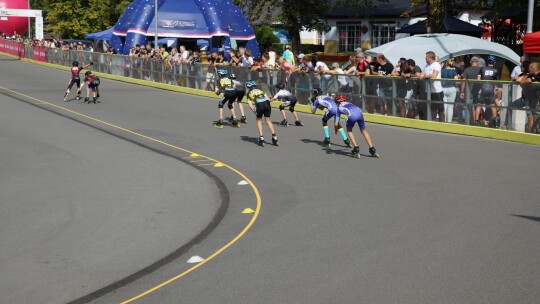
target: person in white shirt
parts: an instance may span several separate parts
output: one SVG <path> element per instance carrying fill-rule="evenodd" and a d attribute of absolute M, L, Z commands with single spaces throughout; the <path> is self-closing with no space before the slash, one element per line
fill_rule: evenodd
<path fill-rule="evenodd" d="M 441 81 L 439 80 L 437 81 L 430 81 L 431 102 L 430 106 L 431 108 L 432 120 L 436 121 L 438 116 L 439 121 L 444 122 L 445 120 L 445 113 L 443 99 L 444 95 Z M 430 80 L 435 79 L 441 79 L 441 71 L 442 69 L 440 63 L 435 60 L 436 57 L 434 52 L 428 51 L 426 54 L 426 66 L 424 70 L 420 75 L 419 79 L 426 79 Z"/>

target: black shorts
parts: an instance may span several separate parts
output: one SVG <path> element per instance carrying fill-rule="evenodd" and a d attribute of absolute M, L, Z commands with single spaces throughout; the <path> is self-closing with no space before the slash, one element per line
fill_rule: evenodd
<path fill-rule="evenodd" d="M 434 112 L 438 112 L 440 113 L 445 111 L 444 108 L 444 103 L 442 103 L 444 95 L 444 93 L 443 92 L 439 92 L 437 93 L 431 93 L 431 100 L 436 102 L 432 102 L 430 105 L 431 111 Z"/>
<path fill-rule="evenodd" d="M 245 91 L 236 91 L 236 100 L 239 104 L 241 102 L 245 95 Z"/>
<path fill-rule="evenodd" d="M 227 90 L 225 91 L 224 91 L 222 99 L 219 102 L 219 106 L 221 107 L 223 106 L 228 102 L 231 107 L 236 98 L 236 92 L 231 90 Z"/>
<path fill-rule="evenodd" d="M 71 90 L 71 89 L 74 84 L 77 84 L 77 89 L 79 89 L 80 85 L 80 79 L 72 79 L 68 86 L 68 89 Z"/>
<path fill-rule="evenodd" d="M 494 104 L 495 102 L 495 94 L 494 90 L 489 90 L 485 92 L 480 92 L 479 97 L 477 101 L 477 103 L 482 104 Z"/>
<path fill-rule="evenodd" d="M 270 117 L 271 115 L 271 106 L 269 101 L 267 99 L 267 101 L 256 103 L 255 108 L 256 106 L 256 117 L 258 118 L 262 118 L 263 114 L 266 117 Z"/>

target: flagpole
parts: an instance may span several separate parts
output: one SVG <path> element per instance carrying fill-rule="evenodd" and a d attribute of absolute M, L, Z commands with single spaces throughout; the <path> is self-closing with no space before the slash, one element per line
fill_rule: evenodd
<path fill-rule="evenodd" d="M 155 30 L 154 45 L 155 49 L 158 49 L 158 0 L 154 0 L 155 12 L 155 19 L 154 17 L 155 23 Z"/>

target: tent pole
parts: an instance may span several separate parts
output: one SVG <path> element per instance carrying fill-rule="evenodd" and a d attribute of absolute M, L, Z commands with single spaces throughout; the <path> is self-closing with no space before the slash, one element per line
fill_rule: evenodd
<path fill-rule="evenodd" d="M 527 27 L 526 33 L 532 33 L 533 24 L 534 6 L 534 0 L 529 0 L 528 10 Z"/>
<path fill-rule="evenodd" d="M 154 40 L 155 38 L 154 47 L 156 49 L 158 49 L 158 1 L 156 0 L 154 0 L 155 12 L 155 35 Z"/>

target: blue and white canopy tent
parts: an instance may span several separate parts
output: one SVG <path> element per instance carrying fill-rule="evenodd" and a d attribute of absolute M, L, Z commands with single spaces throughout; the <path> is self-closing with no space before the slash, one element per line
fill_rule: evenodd
<path fill-rule="evenodd" d="M 100 40 L 110 41 L 112 35 L 113 29 L 114 28 L 109 28 L 109 29 L 99 32 L 87 34 L 86 33 L 85 38 L 89 39 Z"/>
<path fill-rule="evenodd" d="M 240 9 L 229 0 L 214 1 L 192 0 L 157 0 L 158 6 L 158 21 L 155 17 L 154 0 L 135 0 L 130 4 L 113 29 L 110 44 L 120 53 L 125 54 L 129 53 L 129 49 L 137 44 L 145 45 L 148 41 L 153 42 L 155 35 L 155 26 L 157 21 L 158 29 L 157 36 L 161 38 L 176 39 L 183 41 L 190 41 L 196 45 L 202 39 L 207 40 L 209 50 L 227 49 L 236 46 L 244 46 L 252 51 L 252 56 L 260 56 L 260 50 L 255 38 L 254 31 Z"/>

